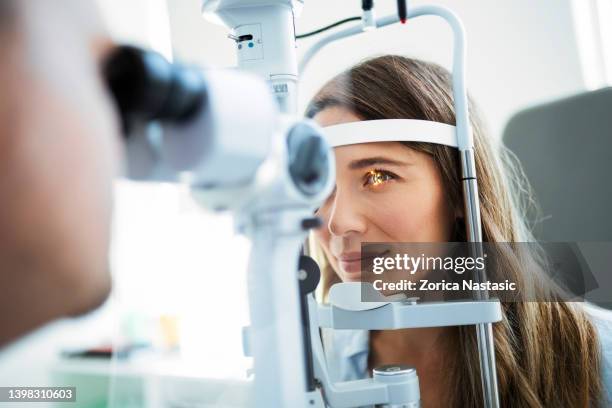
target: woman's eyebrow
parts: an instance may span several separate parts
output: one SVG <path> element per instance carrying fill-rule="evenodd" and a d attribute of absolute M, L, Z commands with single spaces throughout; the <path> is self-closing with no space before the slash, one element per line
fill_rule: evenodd
<path fill-rule="evenodd" d="M 373 157 L 356 160 L 351 161 L 348 166 L 350 170 L 356 170 L 374 166 L 377 165 L 385 165 L 404 166 L 410 164 L 407 163 L 379 156 L 376 157 Z"/>

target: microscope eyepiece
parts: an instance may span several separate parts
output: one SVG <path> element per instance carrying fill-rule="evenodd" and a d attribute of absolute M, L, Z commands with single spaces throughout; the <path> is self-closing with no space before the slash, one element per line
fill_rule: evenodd
<path fill-rule="evenodd" d="M 116 48 L 107 59 L 103 71 L 107 85 L 117 105 L 124 124 L 124 130 L 128 130 L 130 121 L 134 119 L 145 121 L 155 120 L 179 122 L 189 118 L 203 107 L 206 98 L 206 90 L 205 83 L 202 73 L 197 69 L 168 62 L 163 56 L 156 52 L 132 46 L 121 46 Z"/>
<path fill-rule="evenodd" d="M 310 196 L 317 194 L 323 189 L 327 182 L 329 175 L 328 167 L 329 163 L 329 147 L 325 142 L 319 130 L 311 124 L 307 122 L 300 122 L 289 131 L 287 139 L 287 145 L 289 161 L 289 173 L 297 188 L 303 193 Z"/>

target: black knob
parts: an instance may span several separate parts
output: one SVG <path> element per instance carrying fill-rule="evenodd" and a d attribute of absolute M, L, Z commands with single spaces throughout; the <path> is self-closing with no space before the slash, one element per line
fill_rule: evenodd
<path fill-rule="evenodd" d="M 301 255 L 299 259 L 299 281 L 300 293 L 304 295 L 308 294 L 314 291 L 318 285 L 321 276 L 320 269 L 318 265 L 314 259 L 310 257 L 305 255 Z"/>

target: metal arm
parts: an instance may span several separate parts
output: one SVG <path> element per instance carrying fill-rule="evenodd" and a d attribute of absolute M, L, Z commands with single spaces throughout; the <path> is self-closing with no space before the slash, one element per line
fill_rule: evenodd
<path fill-rule="evenodd" d="M 321 305 L 311 296 L 309 302 L 313 352 L 315 372 L 322 385 L 326 403 L 333 408 L 346 408 L 374 404 L 387 404 L 395 406 L 419 407 L 420 394 L 416 372 L 405 367 L 397 366 L 395 376 L 376 375 L 381 371 L 375 368 L 373 378 L 337 383 L 332 382 L 327 370 L 321 339 L 318 333 L 318 327 L 329 327 L 340 330 L 345 329 L 387 330 L 406 328 L 453 326 L 497 322 L 502 319 L 500 303 L 496 300 L 485 301 L 431 302 L 419 304 L 411 301 L 404 302 L 392 301 L 381 304 L 370 302 L 361 302 L 361 283 L 339 283 L 331 288 L 340 289 L 341 295 L 335 300 L 330 294 L 330 305 Z"/>

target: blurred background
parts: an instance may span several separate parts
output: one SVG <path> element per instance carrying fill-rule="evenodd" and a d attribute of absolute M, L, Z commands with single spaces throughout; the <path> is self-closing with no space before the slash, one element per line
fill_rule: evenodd
<path fill-rule="evenodd" d="M 248 323 L 245 271 L 249 245 L 243 238 L 234 236 L 230 218 L 202 213 L 183 189 L 168 185 L 135 184 L 118 180 L 112 258 L 115 287 L 112 297 L 101 309 L 85 317 L 52 323 L 0 352 L 0 386 L 79 384 L 79 406 L 142 406 L 143 394 L 154 383 L 153 374 L 172 375 L 183 378 L 246 379 L 251 362 L 242 356 L 242 327 Z M 500 140 L 508 121 L 520 110 L 560 98 L 609 86 L 612 82 L 612 26 L 602 19 L 612 16 L 612 0 L 501 0 L 451 0 L 426 2 L 414 0 L 410 5 L 437 4 L 449 7 L 459 15 L 467 31 L 467 85 L 481 111 L 493 138 Z M 236 64 L 233 40 L 227 39 L 227 30 L 202 18 L 199 0 L 96 0 L 113 39 L 119 42 L 128 42 L 155 48 L 169 58 L 203 66 L 228 67 Z M 301 78 L 300 98 L 301 112 L 314 92 L 334 75 L 366 57 L 394 53 L 432 61 L 449 68 L 451 60 L 451 32 L 444 22 L 434 17 L 422 17 L 403 26 L 396 25 L 330 45 L 317 55 Z M 298 35 L 361 13 L 359 0 L 308 0 L 295 25 Z M 377 0 L 375 6 L 378 17 L 396 12 L 394 0 Z M 303 54 L 319 35 L 298 42 L 298 57 Z M 100 358 L 84 357 L 86 350 L 97 349 Z M 183 406 L 190 391 L 182 392 Z M 118 351 L 131 357 L 123 359 Z"/>

